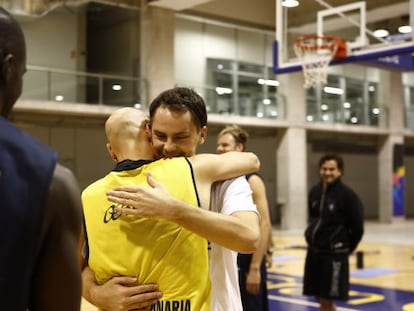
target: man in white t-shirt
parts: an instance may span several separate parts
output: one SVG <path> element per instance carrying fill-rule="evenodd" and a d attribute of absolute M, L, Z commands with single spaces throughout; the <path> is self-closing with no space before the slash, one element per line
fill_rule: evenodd
<path fill-rule="evenodd" d="M 154 187 L 123 187 L 123 191 L 113 191 L 109 193 L 111 201 L 136 208 L 125 212 L 138 216 L 151 217 L 162 217 L 173 221 L 187 229 L 208 239 L 212 244 L 211 252 L 210 271 L 212 283 L 212 311 L 242 311 L 238 279 L 236 256 L 235 252 L 251 253 L 256 250 L 260 237 L 258 215 L 252 200 L 251 191 L 244 177 L 220 183 L 213 187 L 210 206 L 214 205 L 214 211 L 209 211 L 206 207 L 198 209 L 189 206 L 165 193 L 163 187 L 153 180 L 147 181 Z M 149 131 L 155 154 L 157 158 L 180 156 L 190 156 L 195 154 L 196 148 L 205 141 L 207 134 L 207 116 L 204 101 L 197 93 L 190 89 L 184 88 L 175 88 L 162 93 L 150 104 L 150 124 Z M 147 293 L 140 289 L 143 285 L 136 285 L 134 278 L 122 277 L 116 277 L 100 287 L 94 280 L 93 270 L 86 268 L 83 273 L 84 286 L 83 295 L 87 300 L 105 310 L 128 310 L 145 307 L 144 302 Z"/>
<path fill-rule="evenodd" d="M 223 311 L 232 310 L 243 311 L 240 290 L 238 278 L 237 259 L 237 252 L 215 243 L 211 243 L 210 258 L 210 275 L 212 282 L 212 295 L 211 310 L 216 311 Z M 210 210 L 216 212 L 226 215 L 231 215 L 234 213 L 242 211 L 252 211 L 256 212 L 256 208 L 253 202 L 250 188 L 244 176 L 216 183 L 212 187 L 210 203 Z"/>

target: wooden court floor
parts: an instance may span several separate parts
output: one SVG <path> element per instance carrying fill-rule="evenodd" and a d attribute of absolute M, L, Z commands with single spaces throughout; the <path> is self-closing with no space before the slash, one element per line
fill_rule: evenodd
<path fill-rule="evenodd" d="M 364 252 L 363 269 L 357 269 L 355 254 L 350 257 L 351 288 L 350 293 L 350 299 L 346 302 L 338 302 L 338 310 L 351 311 L 361 310 L 390 311 L 397 310 L 414 311 L 414 221 L 398 221 L 388 224 L 366 223 L 364 238 L 357 249 Z M 313 310 L 318 310 L 318 306 L 312 298 L 301 295 L 302 286 L 303 266 L 306 252 L 304 239 L 301 231 L 293 232 L 286 232 L 274 230 L 273 238 L 276 246 L 276 253 L 273 259 L 273 267 L 269 270 L 268 281 L 270 310 L 298 311 Z"/>
<path fill-rule="evenodd" d="M 397 220 L 387 224 L 380 224 L 373 222 L 366 223 L 364 238 L 357 249 L 364 252 L 363 269 L 356 268 L 356 256 L 350 256 L 351 285 L 350 298 L 347 302 L 338 302 L 338 311 L 355 311 L 359 310 L 388 311 L 400 310 L 405 311 L 414 311 L 414 221 Z M 318 306 L 312 298 L 301 296 L 302 285 L 303 265 L 306 252 L 305 247 L 305 242 L 302 235 L 302 230 L 292 231 L 285 231 L 274 229 L 273 234 L 275 245 L 275 251 L 272 268 L 268 270 L 269 311 L 299 311 L 318 310 Z M 83 299 L 81 311 L 96 311 L 95 307 Z"/>

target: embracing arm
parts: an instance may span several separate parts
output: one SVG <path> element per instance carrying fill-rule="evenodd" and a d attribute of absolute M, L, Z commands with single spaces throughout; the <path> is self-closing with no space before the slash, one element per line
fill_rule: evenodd
<path fill-rule="evenodd" d="M 107 197 L 109 201 L 134 208 L 130 209 L 121 208 L 116 210 L 122 213 L 133 215 L 139 217 L 144 217 L 153 218 L 160 217 L 170 220 L 199 235 L 213 242 L 241 253 L 253 253 L 257 248 L 260 236 L 259 229 L 259 220 L 256 212 L 252 211 L 239 211 L 229 214 L 223 214 L 202 209 L 181 201 L 169 195 L 163 186 L 148 175 L 147 180 L 151 187 L 130 186 L 126 187 L 120 187 L 107 193 Z M 240 206 L 245 204 L 249 206 L 253 204 L 250 194 L 250 189 L 238 189 L 239 191 L 232 201 L 226 203 L 229 205 L 239 204 Z"/>
<path fill-rule="evenodd" d="M 137 285 L 137 281 L 135 277 L 119 276 L 121 277 L 114 277 L 104 284 L 100 286 L 96 281 L 94 272 L 89 267 L 85 267 L 82 272 L 83 289 L 82 291 L 83 297 L 91 303 L 103 310 L 111 311 L 114 310 L 121 311 L 134 310 L 144 308 L 154 304 L 162 297 L 162 293 L 158 291 L 158 286 L 154 284 Z"/>
<path fill-rule="evenodd" d="M 260 166 L 260 162 L 258 158 L 254 153 L 248 152 L 242 152 L 231 151 L 219 155 L 217 154 L 199 154 L 188 158 L 194 168 L 197 179 L 200 178 L 213 182 L 232 178 L 259 171 Z"/>
<path fill-rule="evenodd" d="M 257 250 L 253 253 L 246 281 L 246 290 L 251 294 L 257 294 L 260 289 L 260 284 L 261 278 L 260 269 L 262 261 L 267 251 L 269 243 L 269 238 L 271 235 L 271 226 L 265 185 L 262 179 L 257 175 L 252 175 L 248 180 L 250 186 L 252 190 L 254 203 L 255 203 L 260 216 L 260 242 Z"/>
<path fill-rule="evenodd" d="M 79 235 L 81 228 L 81 210 L 80 193 L 77 182 L 71 171 L 59 165 L 56 165 L 52 183 L 49 190 L 47 205 L 46 220 L 42 232 L 43 243 L 42 243 L 39 255 L 38 265 L 35 269 L 33 289 L 35 289 L 30 305 L 30 309 L 47 311 L 48 310 L 77 311 L 80 309 L 81 293 L 81 273 L 79 263 L 77 259 L 77 250 Z"/>
<path fill-rule="evenodd" d="M 194 207 L 170 196 L 171 201 L 169 201 L 166 209 L 171 210 L 166 216 L 166 218 L 191 231 L 205 238 L 211 242 L 218 244 L 226 248 L 242 253 L 251 253 L 256 250 L 259 236 L 258 227 L 258 218 L 256 213 L 252 212 L 236 212 L 230 215 L 226 215 L 219 213 Z"/>

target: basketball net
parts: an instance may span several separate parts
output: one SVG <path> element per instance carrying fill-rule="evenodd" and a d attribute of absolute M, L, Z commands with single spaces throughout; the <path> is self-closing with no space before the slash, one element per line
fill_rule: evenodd
<path fill-rule="evenodd" d="M 324 35 L 320 36 L 316 35 L 308 35 L 306 36 L 299 36 L 294 41 L 294 50 L 302 65 L 305 81 L 304 86 L 307 90 L 311 87 L 322 86 L 327 83 L 327 73 L 329 64 L 336 53 L 341 40 L 335 36 L 329 35 Z"/>

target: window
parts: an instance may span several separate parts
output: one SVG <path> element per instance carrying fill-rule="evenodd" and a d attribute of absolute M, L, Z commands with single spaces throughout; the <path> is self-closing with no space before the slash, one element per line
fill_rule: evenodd
<path fill-rule="evenodd" d="M 404 86 L 404 96 L 405 116 L 405 126 L 410 129 L 414 130 L 414 87 L 410 86 Z"/>
<path fill-rule="evenodd" d="M 354 125 L 352 124 L 379 126 L 379 119 L 383 114 L 380 108 L 377 104 L 377 83 L 334 75 L 328 75 L 327 81 L 327 85 L 317 88 L 312 88 L 307 91 L 307 122 L 340 123 Z"/>
<path fill-rule="evenodd" d="M 255 116 L 259 118 L 284 118 L 284 99 L 277 92 L 277 87 L 279 83 L 276 79 L 271 67 L 264 66 L 228 60 L 212 59 L 208 59 L 207 82 L 210 86 L 205 96 L 207 102 L 209 113 L 227 114 L 243 116 Z"/>

